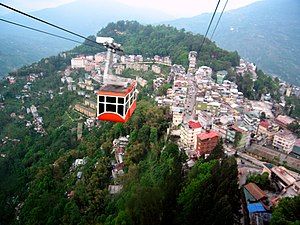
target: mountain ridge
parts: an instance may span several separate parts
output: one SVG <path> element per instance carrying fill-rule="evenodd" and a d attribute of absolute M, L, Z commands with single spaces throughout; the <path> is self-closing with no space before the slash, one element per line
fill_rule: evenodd
<path fill-rule="evenodd" d="M 151 23 L 173 18 L 161 12 L 153 10 L 141 11 L 134 7 L 114 1 L 106 1 L 102 0 L 98 1 L 94 0 L 78 1 L 80 0 L 53 8 L 45 9 L 29 13 L 33 15 L 57 25 L 81 34 L 86 35 L 94 34 L 108 23 L 124 19 L 138 20 L 144 23 Z M 27 65 L 44 57 L 54 55 L 62 51 L 73 48 L 76 44 L 64 40 L 31 31 L 2 22 L 0 25 L 0 77 L 24 65 Z M 50 32 L 80 41 L 82 40 L 54 28 L 15 13 L 11 13 L 7 15 L 3 15 L 3 18 L 32 27 Z M 7 46 L 11 46 L 8 51 Z"/>
<path fill-rule="evenodd" d="M 241 8 L 228 11 L 224 13 L 216 32 L 214 40 L 221 47 L 231 51 L 237 50 L 241 56 L 256 63 L 261 68 L 273 75 L 279 76 L 282 79 L 295 84 L 300 85 L 300 78 L 299 73 L 300 65 L 297 59 L 300 55 L 296 50 L 300 48 L 300 22 L 297 16 L 300 9 L 300 4 L 294 0 L 286 0 L 288 1 L 278 0 L 274 1 L 268 0 L 263 0 Z M 171 21 L 167 21 L 162 23 L 171 25 L 181 29 L 183 28 L 194 33 L 204 33 L 207 27 L 211 14 L 207 13 L 189 18 L 183 18 Z M 217 20 L 215 19 L 212 28 Z M 216 19 L 220 15 L 216 14 Z M 208 36 L 210 39 L 211 31 Z"/>

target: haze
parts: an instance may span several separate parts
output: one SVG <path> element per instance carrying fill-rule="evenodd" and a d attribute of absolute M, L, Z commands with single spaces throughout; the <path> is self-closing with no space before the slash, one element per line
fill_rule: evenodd
<path fill-rule="evenodd" d="M 175 18 L 182 17 L 189 17 L 201 14 L 202 13 L 209 12 L 213 12 L 218 0 L 187 0 L 183 1 L 165 0 L 164 1 L 158 0 L 115 0 L 117 1 L 131 6 L 135 6 L 141 8 L 149 8 L 158 10 L 163 12 Z M 60 5 L 69 3 L 75 0 L 43 0 L 45 1 L 37 0 L 4 0 L 3 3 L 8 4 L 17 8 L 27 11 L 34 11 L 42 9 L 55 7 Z M 236 9 L 250 4 L 260 0 L 229 0 L 226 10 Z M 219 11 L 221 11 L 223 6 L 226 1 L 222 0 L 220 4 Z M 0 8 L 0 14 L 8 13 L 8 11 Z"/>

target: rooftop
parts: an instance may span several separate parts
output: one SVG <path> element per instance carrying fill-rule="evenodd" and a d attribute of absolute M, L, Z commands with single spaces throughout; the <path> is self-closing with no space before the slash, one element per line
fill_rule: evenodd
<path fill-rule="evenodd" d="M 194 129 L 201 128 L 201 124 L 198 122 L 193 121 L 189 121 L 188 124 L 190 128 Z"/>
<path fill-rule="evenodd" d="M 262 204 L 263 203 L 257 202 L 259 203 L 251 203 L 247 205 L 247 206 L 249 213 L 261 212 L 265 212 L 266 211 Z"/>
<path fill-rule="evenodd" d="M 128 87 L 123 86 L 119 85 L 116 85 L 109 84 L 102 86 L 100 90 L 100 91 L 111 92 L 126 93 L 126 92 L 128 88 Z"/>
<path fill-rule="evenodd" d="M 284 167 L 280 166 L 278 167 L 274 167 L 270 170 L 285 182 L 285 183 L 289 185 L 293 184 L 296 180 Z"/>
<path fill-rule="evenodd" d="M 262 190 L 254 183 L 249 183 L 244 186 L 244 187 L 256 200 L 260 200 L 266 197 L 266 193 Z"/>
<path fill-rule="evenodd" d="M 260 122 L 260 126 L 267 128 L 270 126 L 270 122 L 269 124 L 268 120 L 264 120 Z"/>
<path fill-rule="evenodd" d="M 285 139 L 292 141 L 296 139 L 294 135 L 288 130 L 281 130 L 277 132 L 276 135 L 277 136 L 278 136 Z"/>
<path fill-rule="evenodd" d="M 197 135 L 197 137 L 201 140 L 211 139 L 212 138 L 217 137 L 219 136 L 217 132 L 213 131 L 208 131 L 210 132 L 204 132 Z"/>
<path fill-rule="evenodd" d="M 287 125 L 295 121 L 296 120 L 288 116 L 284 115 L 279 115 L 276 119 L 277 121 L 282 123 L 286 125 Z"/>

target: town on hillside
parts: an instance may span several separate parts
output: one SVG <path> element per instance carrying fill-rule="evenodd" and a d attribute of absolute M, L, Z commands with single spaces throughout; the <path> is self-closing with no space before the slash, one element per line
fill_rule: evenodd
<path fill-rule="evenodd" d="M 283 109 L 286 105 L 285 98 L 293 95 L 300 97 L 300 88 L 281 82 L 279 91 L 281 96 L 279 101 L 272 98 L 270 94 L 263 95 L 259 101 L 247 99 L 239 89 L 237 84 L 227 79 L 228 71 L 214 71 L 208 66 L 200 66 L 196 65 L 198 53 L 192 50 L 188 56 L 189 65 L 187 69 L 180 65 L 173 64 L 169 56 L 155 56 L 151 58 L 145 58 L 141 55 L 125 55 L 119 56 L 114 53 L 112 66 L 114 74 L 124 76 L 131 74 L 141 88 L 151 84 L 154 92 L 146 94 L 159 106 L 169 107 L 172 119 L 168 132 L 168 137 L 177 143 L 181 151 L 186 153 L 188 159 L 185 165 L 187 169 L 192 168 L 198 158 L 207 158 L 221 140 L 226 154 L 236 156 L 239 174 L 239 184 L 243 191 L 244 195 L 243 213 L 247 215 L 252 224 L 263 224 L 271 218 L 271 209 L 282 198 L 300 195 L 300 140 L 293 131 L 292 125 L 299 125 L 299 121 L 283 113 Z M 89 129 L 100 124 L 97 118 L 97 92 L 103 83 L 103 75 L 105 67 L 106 52 L 102 52 L 95 55 L 79 55 L 71 59 L 70 65 L 63 71 L 59 72 L 61 83 L 59 94 L 49 90 L 46 94 L 52 99 L 54 94 L 62 95 L 66 92 L 75 92 L 81 100 L 72 107 L 83 119 L 78 121 L 77 134 L 77 139 L 81 141 L 83 125 Z M 123 186 L 118 183 L 118 177 L 124 175 L 124 158 L 129 136 L 116 138 L 113 142 L 113 148 L 111 152 L 115 158 L 112 162 L 113 168 L 111 172 L 114 184 L 109 186 L 109 193 L 114 194 L 119 193 Z M 26 127 L 33 126 L 35 131 L 45 136 L 47 132 L 43 127 L 43 118 L 38 115 L 38 106 L 33 105 L 26 109 L 27 114 L 32 115 L 32 121 L 26 121 Z M 235 68 L 236 76 L 243 76 L 247 73 L 252 75 L 253 80 L 257 80 L 256 65 L 241 59 L 240 65 Z M 30 74 L 19 98 L 25 98 L 30 95 L 31 84 L 37 79 L 42 79 L 44 74 Z M 86 163 L 86 158 L 77 158 L 71 166 L 70 171 L 75 171 L 79 181 L 84 175 L 80 167 Z M 5 77 L 11 85 L 17 82 L 17 78 L 12 76 Z M 255 183 L 259 180 L 265 179 L 264 183 L 259 186 Z M 68 198 L 72 198 L 75 193 L 71 191 L 67 193 Z M 9 140 L 2 139 L 2 144 Z M 152 76 L 152 80 L 144 75 Z M 66 57 L 65 52 L 61 55 Z M 13 113 L 12 117 L 18 116 Z"/>

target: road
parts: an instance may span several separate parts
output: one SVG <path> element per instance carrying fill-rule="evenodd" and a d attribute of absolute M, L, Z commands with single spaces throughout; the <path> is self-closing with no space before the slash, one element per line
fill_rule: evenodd
<path fill-rule="evenodd" d="M 185 115 L 184 119 L 186 123 L 187 122 L 194 119 L 195 117 L 195 105 L 196 99 L 197 87 L 195 83 L 195 79 L 192 73 L 187 73 L 188 83 L 188 87 L 186 99 L 185 106 Z"/>

